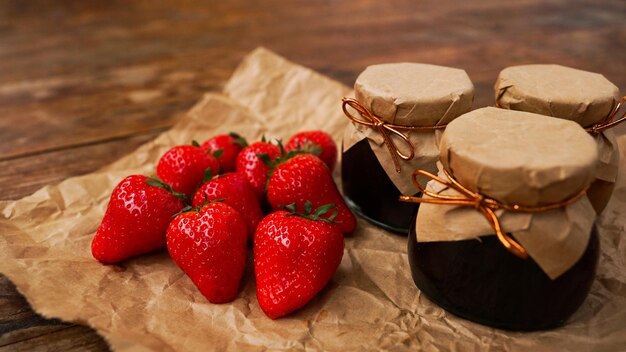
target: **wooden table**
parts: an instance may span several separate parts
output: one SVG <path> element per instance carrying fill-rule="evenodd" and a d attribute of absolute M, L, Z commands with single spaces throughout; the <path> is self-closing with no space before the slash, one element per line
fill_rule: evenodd
<path fill-rule="evenodd" d="M 45 185 L 95 170 L 117 159 L 166 130 L 207 91 L 218 91 L 245 54 L 260 45 L 349 85 L 366 66 L 375 63 L 405 61 L 432 63 L 465 68 L 476 86 L 476 107 L 493 104 L 493 84 L 498 72 L 506 66 L 530 63 L 558 63 L 601 73 L 626 92 L 626 1 L 540 0 L 503 1 L 499 0 L 463 1 L 449 0 L 409 1 L 247 1 L 241 0 L 218 2 L 188 1 L 172 2 L 140 1 L 7 1 L 0 2 L 0 199 L 19 199 Z M 9 280 L 0 275 L 0 351 L 65 350 L 108 350 L 106 343 L 90 328 L 43 318 L 33 312 Z"/>

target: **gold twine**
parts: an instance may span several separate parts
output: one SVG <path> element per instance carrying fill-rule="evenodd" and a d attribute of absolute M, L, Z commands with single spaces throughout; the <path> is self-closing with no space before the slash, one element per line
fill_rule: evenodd
<path fill-rule="evenodd" d="M 422 194 L 432 198 L 424 198 L 409 196 L 400 196 L 400 201 L 415 203 L 423 203 L 466 206 L 473 207 L 480 212 L 484 216 L 495 231 L 498 238 L 502 245 L 513 254 L 523 259 L 528 257 L 526 250 L 516 241 L 510 236 L 504 232 L 495 211 L 501 209 L 512 212 L 524 212 L 531 213 L 547 211 L 567 206 L 579 200 L 588 191 L 589 185 L 575 195 L 563 201 L 541 206 L 528 206 L 504 204 L 496 200 L 471 191 L 462 185 L 450 175 L 447 169 L 443 171 L 448 180 L 442 178 L 424 170 L 416 170 L 412 176 L 413 183 Z M 418 175 L 425 176 L 459 192 L 460 196 L 443 195 L 432 192 L 423 187 L 417 180 Z"/>
<path fill-rule="evenodd" d="M 609 115 L 601 122 L 595 124 L 584 129 L 591 134 L 596 135 L 600 133 L 609 128 L 611 128 L 625 121 L 626 119 L 626 108 L 621 117 L 616 120 L 615 119 L 619 112 L 621 107 L 623 106 L 626 101 L 626 96 L 623 96 L 617 104 Z"/>
<path fill-rule="evenodd" d="M 616 121 L 615 118 L 618 115 L 621 108 L 626 102 L 626 96 L 623 96 L 613 109 L 609 115 L 600 122 L 596 123 L 589 127 L 586 127 L 584 130 L 593 135 L 596 135 L 625 121 L 626 121 L 626 109 Z M 502 108 L 497 100 L 495 106 L 498 108 Z"/>
<path fill-rule="evenodd" d="M 391 156 L 397 173 L 401 173 L 401 166 L 398 157 L 404 160 L 412 160 L 415 155 L 415 148 L 408 138 L 402 131 L 431 131 L 439 129 L 444 129 L 448 125 L 426 126 L 406 126 L 390 124 L 375 115 L 357 100 L 350 98 L 342 98 L 342 108 L 345 115 L 352 121 L 358 124 L 370 127 L 374 129 L 381 134 Z M 392 139 L 392 135 L 395 135 L 403 141 L 410 151 L 408 155 L 402 153 L 396 144 Z M 360 117 L 357 117 L 350 113 L 347 108 L 349 106 L 357 111 Z"/>

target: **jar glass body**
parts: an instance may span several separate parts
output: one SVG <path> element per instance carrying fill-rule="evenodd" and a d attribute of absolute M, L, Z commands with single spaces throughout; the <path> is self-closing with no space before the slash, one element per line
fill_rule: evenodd
<path fill-rule="evenodd" d="M 367 139 L 363 139 L 349 149 L 344 151 L 342 155 L 342 178 L 343 192 L 349 206 L 360 216 L 377 225 L 398 234 L 406 235 L 419 206 L 418 204 L 400 202 L 399 198 L 401 194 L 382 167 L 371 148 Z M 407 177 L 411 177 L 412 170 L 406 170 Z"/>
<path fill-rule="evenodd" d="M 567 320 L 581 305 L 588 294 L 594 278 L 599 254 L 599 244 L 597 230 L 594 226 L 585 252 L 575 265 L 553 281 L 546 275 L 532 258 L 522 259 L 515 256 L 506 250 L 495 235 L 485 236 L 478 239 L 444 242 L 417 242 L 418 235 L 412 226 L 408 240 L 408 255 L 413 279 L 417 287 L 429 298 L 443 308 L 460 317 L 485 325 L 508 330 L 531 331 L 555 328 L 564 324 Z"/>

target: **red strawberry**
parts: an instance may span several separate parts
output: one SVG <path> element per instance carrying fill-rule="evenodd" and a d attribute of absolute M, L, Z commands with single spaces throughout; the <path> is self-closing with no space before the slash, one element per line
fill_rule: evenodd
<path fill-rule="evenodd" d="M 263 219 L 255 232 L 254 245 L 254 268 L 257 285 L 257 298 L 261 308 L 269 318 L 275 319 L 288 314 L 306 305 L 329 281 L 340 264 L 343 255 L 344 243 L 343 235 L 330 223 L 319 218 L 319 214 L 330 210 L 326 208 L 317 211 L 317 215 L 302 216 L 284 211 L 274 212 Z"/>
<path fill-rule="evenodd" d="M 246 226 L 241 216 L 229 205 L 217 202 L 205 205 L 201 210 L 181 213 L 171 222 L 167 232 L 167 248 L 173 260 L 191 279 L 205 297 L 212 303 L 225 303 L 234 300 L 237 294 L 239 285 L 244 272 L 246 260 Z"/>
<path fill-rule="evenodd" d="M 214 201 L 222 198 L 224 203 L 229 205 L 235 209 L 243 218 L 246 224 L 248 237 L 251 240 L 258 224 L 263 217 L 257 196 L 252 188 L 248 183 L 244 176 L 238 173 L 228 173 L 217 177 L 204 184 L 196 193 L 191 204 L 195 207 L 200 207 L 208 201 Z"/>
<path fill-rule="evenodd" d="M 334 222 L 342 233 L 351 233 L 356 228 L 356 219 L 339 192 L 328 168 L 320 158 L 310 154 L 300 154 L 278 165 L 273 171 L 268 184 L 267 197 L 272 209 L 278 210 L 290 204 L 295 204 L 298 209 L 303 209 L 304 204 L 308 199 L 314 208 L 331 203 L 337 206 L 338 214 Z"/>
<path fill-rule="evenodd" d="M 281 149 L 277 146 L 273 144 L 265 142 L 256 142 L 243 149 L 237 157 L 236 164 L 236 168 L 237 172 L 245 176 L 250 185 L 253 187 L 258 198 L 262 198 L 264 194 L 267 181 L 267 176 L 271 168 L 258 158 L 258 154 L 266 154 L 268 158 L 273 160 L 281 155 Z"/>
<path fill-rule="evenodd" d="M 110 264 L 119 262 L 131 257 L 150 252 L 165 247 L 167 227 L 173 216 L 183 208 L 183 203 L 171 190 L 168 186 L 158 180 L 139 175 L 130 175 L 123 180 L 114 188 L 101 224 L 92 240 L 92 256 L 103 264 Z"/>
<path fill-rule="evenodd" d="M 160 159 L 157 166 L 157 176 L 166 183 L 170 184 L 175 191 L 185 194 L 189 199 L 193 196 L 195 192 L 202 183 L 208 169 L 211 169 L 210 173 L 214 175 L 218 173 L 218 169 L 219 165 L 217 160 L 194 143 L 194 145 L 183 145 L 174 147 L 165 153 Z"/>
<path fill-rule="evenodd" d="M 337 158 L 337 147 L 331 136 L 327 132 L 316 130 L 318 131 L 307 131 L 298 133 L 291 137 L 285 147 L 286 152 L 287 151 L 302 149 L 306 151 L 310 150 L 320 158 L 328 167 L 332 172 L 335 166 Z M 321 150 L 316 150 L 317 148 L 321 148 Z"/>
<path fill-rule="evenodd" d="M 247 146 L 247 141 L 236 133 L 229 133 L 231 134 L 217 135 L 207 140 L 200 146 L 206 151 L 217 157 L 220 166 L 220 170 L 222 173 L 235 171 L 236 167 L 236 159 L 241 150 Z"/>

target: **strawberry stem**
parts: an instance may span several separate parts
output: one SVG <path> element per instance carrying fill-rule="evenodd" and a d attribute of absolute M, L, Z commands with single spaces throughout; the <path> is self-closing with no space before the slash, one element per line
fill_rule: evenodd
<path fill-rule="evenodd" d="M 280 155 L 271 160 L 268 154 L 257 154 L 260 160 L 270 168 L 268 174 L 268 178 L 270 177 L 276 167 L 281 164 L 298 155 L 303 154 L 310 154 L 319 155 L 321 152 L 321 147 L 315 148 L 314 146 L 305 148 L 304 149 L 300 148 L 295 149 L 288 152 L 285 149 L 280 139 L 276 139 L 277 145 L 280 150 Z"/>
<path fill-rule="evenodd" d="M 179 215 L 183 213 L 190 212 L 198 212 L 205 206 L 212 203 L 222 202 L 226 200 L 226 198 L 222 198 L 218 199 L 210 200 L 207 199 L 206 195 L 204 196 L 205 200 L 202 205 L 198 206 L 187 205 L 184 207 L 178 212 L 171 217 L 174 218 Z"/>
<path fill-rule="evenodd" d="M 330 203 L 323 205 L 319 207 L 314 211 L 313 211 L 311 202 L 307 200 L 304 204 L 303 207 L 304 212 L 298 212 L 296 203 L 292 203 L 283 207 L 284 210 L 288 211 L 288 215 L 293 216 L 297 216 L 311 220 L 316 221 L 323 221 L 331 223 L 334 223 L 334 220 L 338 214 L 338 210 L 335 204 Z M 330 216 L 326 217 L 321 217 L 328 213 L 334 209 Z"/>
<path fill-rule="evenodd" d="M 204 201 L 202 205 L 197 208 L 201 208 L 200 209 L 205 206 L 212 203 L 219 203 L 223 202 L 227 199 L 226 197 L 210 200 L 207 197 L 205 193 L 204 195 Z"/>
<path fill-rule="evenodd" d="M 322 147 L 319 145 L 311 141 L 307 141 L 303 144 L 300 144 L 300 142 L 297 143 L 296 151 L 297 150 L 301 151 L 301 153 L 305 153 L 312 154 L 317 156 L 321 155 L 322 151 Z"/>
<path fill-rule="evenodd" d="M 298 155 L 303 154 L 311 154 L 308 150 L 297 149 L 286 152 L 282 143 L 282 140 L 276 138 L 277 145 L 280 150 L 280 155 L 273 159 L 269 157 L 269 155 L 265 153 L 260 153 L 256 156 L 269 168 L 267 174 L 267 181 L 265 187 L 265 191 L 267 191 L 271 177 L 275 169 L 281 164 Z M 320 150 L 321 153 L 321 147 Z"/>
<path fill-rule="evenodd" d="M 189 212 L 199 212 L 202 208 L 204 206 L 201 206 L 195 207 L 191 205 L 187 205 L 184 207 L 178 212 L 171 217 L 174 218 L 181 214 Z"/>

